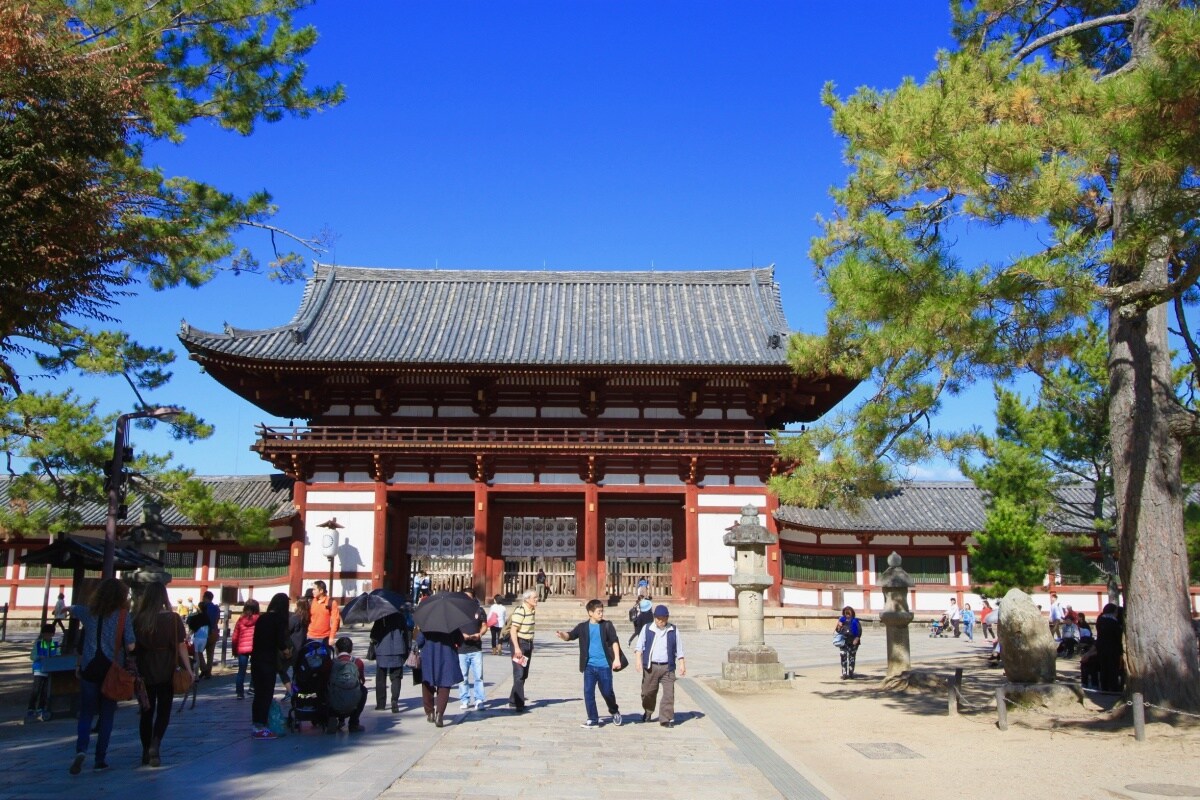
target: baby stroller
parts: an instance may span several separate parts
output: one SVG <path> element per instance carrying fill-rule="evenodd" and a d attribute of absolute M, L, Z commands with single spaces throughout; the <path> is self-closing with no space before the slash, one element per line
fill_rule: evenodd
<path fill-rule="evenodd" d="M 939 638 L 944 637 L 948 634 L 950 627 L 950 621 L 948 615 L 943 614 L 940 620 L 934 620 L 930 622 L 929 638 Z"/>
<path fill-rule="evenodd" d="M 289 730 L 299 730 L 301 722 L 307 721 L 317 726 L 324 726 L 329 716 L 326 695 L 332 664 L 333 652 L 325 641 L 307 641 L 293 665 L 293 675 L 288 694 L 287 726 Z"/>

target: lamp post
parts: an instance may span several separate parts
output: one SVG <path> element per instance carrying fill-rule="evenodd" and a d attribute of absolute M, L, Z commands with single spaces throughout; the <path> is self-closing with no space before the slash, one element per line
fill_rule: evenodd
<path fill-rule="evenodd" d="M 182 409 L 172 406 L 163 406 L 122 414 L 117 418 L 115 430 L 113 457 L 109 466 L 107 491 L 108 505 L 106 518 L 102 577 L 109 578 L 115 576 L 115 549 L 117 521 L 123 493 L 123 471 L 129 420 L 141 418 L 166 419 L 182 413 Z"/>
<path fill-rule="evenodd" d="M 329 583 L 328 590 L 329 596 L 333 598 L 334 562 L 337 550 L 337 531 L 345 527 L 337 522 L 335 517 L 317 526 L 328 529 L 328 533 L 322 534 L 322 553 L 329 561 Z"/>

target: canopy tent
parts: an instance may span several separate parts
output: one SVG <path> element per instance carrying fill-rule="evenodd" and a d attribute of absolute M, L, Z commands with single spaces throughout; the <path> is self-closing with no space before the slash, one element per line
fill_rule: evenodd
<path fill-rule="evenodd" d="M 46 564 L 52 568 L 100 571 L 103 565 L 104 553 L 104 540 L 67 535 L 59 538 L 44 548 L 25 554 L 18 559 L 22 564 Z M 130 570 L 148 566 L 161 565 L 160 561 L 133 548 L 117 546 L 115 550 L 114 566 L 118 570 Z"/>
<path fill-rule="evenodd" d="M 17 560 L 25 564 L 47 564 L 46 591 L 43 602 L 42 619 L 44 624 L 47 619 L 51 578 L 50 568 L 73 569 L 72 602 L 79 602 L 85 571 L 102 571 L 104 559 L 104 540 L 64 535 L 45 547 L 22 556 Z M 161 565 L 159 560 L 130 547 L 116 547 L 113 567 L 117 570 L 135 570 L 142 567 Z M 68 653 L 77 641 L 78 622 L 72 618 L 68 633 L 64 636 L 63 652 Z"/>

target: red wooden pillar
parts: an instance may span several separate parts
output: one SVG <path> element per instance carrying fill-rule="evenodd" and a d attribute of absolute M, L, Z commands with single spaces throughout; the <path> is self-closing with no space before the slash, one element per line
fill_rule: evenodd
<path fill-rule="evenodd" d="M 673 570 L 673 582 L 677 588 L 675 592 L 679 602 L 686 604 L 698 604 L 699 549 L 698 500 L 700 493 L 699 487 L 694 483 L 690 482 L 685 485 L 684 544 L 684 557 L 682 561 L 682 569 Z"/>
<path fill-rule="evenodd" d="M 383 588 L 386 560 L 388 516 L 387 484 L 378 480 L 375 485 L 374 500 L 374 522 L 373 555 L 371 566 L 371 589 Z"/>
<path fill-rule="evenodd" d="M 766 503 L 764 510 L 765 521 L 764 526 L 777 537 L 776 544 L 767 547 L 767 570 L 772 579 L 772 584 L 764 600 L 774 607 L 779 607 L 783 606 L 782 567 L 782 550 L 780 540 L 780 532 L 774 518 L 774 514 L 778 507 L 778 500 L 775 495 L 768 493 L 765 499 Z"/>
<path fill-rule="evenodd" d="M 488 487 L 486 483 L 476 482 L 474 489 L 474 528 L 472 573 L 472 584 L 479 594 L 479 600 L 486 603 L 486 599 L 497 593 L 489 557 L 489 518 Z"/>
<path fill-rule="evenodd" d="M 305 522 L 307 514 L 307 483 L 298 480 L 293 483 L 293 502 L 297 512 L 297 517 L 293 520 L 289 565 L 289 593 L 292 598 L 300 597 L 304 571 L 304 551 L 306 543 L 306 531 Z"/>
<path fill-rule="evenodd" d="M 598 487 L 593 483 L 587 483 L 584 492 L 583 559 L 577 562 L 576 596 L 580 599 L 587 600 L 598 597 L 597 580 L 597 564 L 599 557 L 599 514 Z"/>

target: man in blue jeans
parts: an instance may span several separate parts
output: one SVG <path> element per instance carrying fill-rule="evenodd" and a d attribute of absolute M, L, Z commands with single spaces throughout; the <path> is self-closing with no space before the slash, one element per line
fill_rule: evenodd
<path fill-rule="evenodd" d="M 464 676 L 460 687 L 460 710 L 481 709 L 485 699 L 484 684 L 482 672 L 482 638 L 487 629 L 486 614 L 478 603 L 474 587 L 466 587 L 462 591 L 476 602 L 476 610 L 473 622 L 460 628 L 464 640 L 459 648 L 458 655 L 460 670 Z M 472 703 L 472 689 L 475 697 Z"/>
<path fill-rule="evenodd" d="M 580 670 L 584 676 L 584 699 L 587 717 L 580 727 L 595 729 L 601 727 L 595 699 L 595 690 L 598 685 L 613 723 L 619 726 L 622 720 L 613 688 L 613 672 L 622 669 L 622 659 L 618 636 L 612 623 L 604 619 L 604 605 L 599 599 L 593 599 L 586 604 L 588 620 L 577 625 L 569 632 L 557 631 L 558 637 L 564 641 L 578 640 L 580 644 Z"/>

